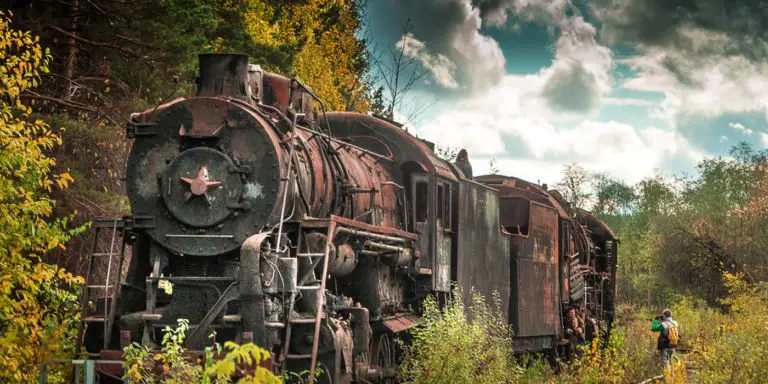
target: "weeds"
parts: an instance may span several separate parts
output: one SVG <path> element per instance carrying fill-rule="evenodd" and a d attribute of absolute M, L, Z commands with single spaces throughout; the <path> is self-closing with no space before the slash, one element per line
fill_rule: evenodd
<path fill-rule="evenodd" d="M 422 384 L 455 383 L 484 383 L 493 384 L 518 382 L 524 370 L 514 362 L 513 356 L 508 352 L 512 350 L 512 331 L 501 315 L 499 298 L 495 295 L 493 306 L 489 306 L 482 297 L 474 291 L 470 292 L 472 299 L 470 307 L 465 308 L 461 291 L 455 288 L 453 296 L 441 311 L 435 298 L 429 297 L 424 304 L 423 323 L 412 331 L 413 343 L 404 347 L 404 359 L 399 379 L 405 382 Z"/>
<path fill-rule="evenodd" d="M 466 309 L 460 292 L 455 291 L 454 296 L 442 310 L 431 297 L 425 304 L 423 324 L 413 331 L 414 342 L 406 351 L 401 377 L 405 382 L 422 384 L 445 383 L 619 383 L 633 384 L 662 374 L 666 383 L 683 384 L 687 376 L 686 363 L 696 366 L 701 383 L 763 383 L 768 374 L 768 287 L 764 284 L 747 284 L 737 275 L 725 274 L 725 279 L 729 294 L 720 301 L 731 310 L 726 314 L 702 303 L 679 295 L 670 307 L 682 330 L 681 345 L 669 367 L 663 370 L 657 348 L 657 334 L 650 331 L 651 320 L 658 311 L 645 307 L 623 307 L 619 317 L 624 320 L 615 326 L 609 339 L 602 347 L 596 339 L 589 345 L 581 347 L 579 357 L 569 363 L 563 363 L 561 373 L 556 376 L 545 361 L 527 356 L 514 358 L 511 353 L 512 335 L 498 308 L 498 297 L 493 298 L 494 305 L 489 306 L 478 293 L 472 292 L 472 305 Z"/>
<path fill-rule="evenodd" d="M 259 365 L 270 357 L 269 352 L 251 343 L 241 345 L 231 342 L 226 342 L 223 347 L 217 343 L 212 347 L 206 347 L 203 359 L 195 364 L 185 355 L 187 351 L 183 346 L 184 337 L 188 328 L 188 320 L 179 319 L 176 330 L 167 326 L 164 330 L 161 351 L 154 353 L 149 347 L 134 343 L 124 349 L 124 364 L 125 372 L 123 378 L 128 384 L 230 384 L 281 383 L 282 381 L 269 370 Z M 215 358 L 224 355 L 219 359 Z"/>

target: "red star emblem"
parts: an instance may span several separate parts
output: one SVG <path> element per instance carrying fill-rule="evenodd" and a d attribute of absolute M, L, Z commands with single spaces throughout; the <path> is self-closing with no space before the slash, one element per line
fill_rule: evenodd
<path fill-rule="evenodd" d="M 209 186 L 217 186 L 223 184 L 222 182 L 218 181 L 213 181 L 209 180 L 208 170 L 205 166 L 201 166 L 197 172 L 195 179 L 183 177 L 179 178 L 185 182 L 189 184 L 190 189 L 190 193 L 187 194 L 187 201 L 193 196 L 201 196 L 207 203 L 208 201 L 207 191 Z"/>

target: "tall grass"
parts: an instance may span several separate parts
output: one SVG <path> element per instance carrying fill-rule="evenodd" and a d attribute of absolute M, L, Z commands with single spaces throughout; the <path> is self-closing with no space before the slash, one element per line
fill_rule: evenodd
<path fill-rule="evenodd" d="M 606 344 L 602 346 L 596 340 L 590 345 L 582 347 L 580 356 L 574 361 L 562 364 L 560 374 L 556 375 L 544 360 L 521 359 L 511 354 L 512 334 L 499 310 L 498 297 L 492 298 L 490 305 L 478 294 L 472 291 L 472 304 L 468 309 L 464 305 L 460 291 L 441 310 L 434 299 L 426 300 L 423 324 L 413 331 L 413 344 L 407 348 L 400 378 L 403 382 L 424 384 L 451 383 L 618 383 L 635 384 L 652 377 L 662 376 L 665 383 L 683 383 L 687 380 L 686 361 L 697 369 L 702 383 L 767 383 L 768 373 L 768 287 L 764 284 L 747 284 L 737 275 L 724 275 L 730 293 L 721 301 L 731 309 L 729 314 L 709 307 L 703 302 L 680 296 L 669 305 L 682 330 L 682 341 L 675 360 L 666 371 L 662 366 L 656 346 L 658 334 L 650 331 L 651 320 L 661 309 L 623 305 L 618 313 L 620 319 Z"/>

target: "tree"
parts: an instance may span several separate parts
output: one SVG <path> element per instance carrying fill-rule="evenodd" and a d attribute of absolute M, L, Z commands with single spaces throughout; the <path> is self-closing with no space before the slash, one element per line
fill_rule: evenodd
<path fill-rule="evenodd" d="M 395 111 L 403 114 L 405 118 L 413 123 L 436 101 L 426 102 L 413 101 L 404 106 L 406 97 L 416 83 L 430 72 L 414 57 L 407 53 L 409 46 L 414 41 L 409 18 L 404 25 L 402 30 L 401 39 L 396 43 L 394 48 L 389 48 L 387 57 L 373 57 L 377 74 L 375 78 L 383 83 L 382 89 L 383 106 L 382 117 L 393 120 Z"/>
<path fill-rule="evenodd" d="M 498 167 L 497 160 L 494 158 L 489 161 L 489 166 L 490 174 L 495 175 L 499 173 L 499 169 Z"/>
<path fill-rule="evenodd" d="M 384 100 L 383 92 L 384 90 L 383 86 L 379 86 L 374 92 L 371 98 L 371 111 L 374 115 L 383 117 L 391 119 L 386 106 Z"/>
<path fill-rule="evenodd" d="M 459 150 L 458 146 L 447 146 L 435 145 L 435 154 L 440 158 L 449 162 L 454 162 L 458 154 Z"/>
<path fill-rule="evenodd" d="M 57 59 L 46 73 L 41 74 L 45 87 L 23 90 L 22 101 L 34 107 L 41 119 L 54 127 L 67 127 L 61 132 L 63 144 L 53 149 L 57 168 L 67 169 L 79 182 L 65 192 L 53 191 L 53 197 L 58 201 L 54 214 L 77 211 L 76 224 L 96 218 L 119 217 L 127 213 L 128 203 L 122 192 L 125 164 L 130 148 L 130 141 L 125 139 L 125 124 L 131 113 L 147 109 L 172 98 L 194 95 L 199 53 L 243 53 L 266 70 L 296 77 L 310 87 L 329 109 L 365 112 L 370 110 L 368 77 L 370 60 L 364 39 L 360 37 L 363 0 L 313 0 L 299 1 L 277 0 L 213 0 L 47 1 L 1 1 L 15 11 L 14 28 L 33 31 Z M 79 267 L 71 249 L 83 249 L 91 243 L 83 237 L 73 238 L 66 256 L 60 259 L 74 272 Z"/>
<path fill-rule="evenodd" d="M 610 177 L 604 174 L 593 175 L 594 193 L 596 199 L 594 207 L 592 209 L 593 213 L 602 217 L 609 216 L 626 216 L 633 212 L 637 197 L 632 187 L 619 180 Z"/>
<path fill-rule="evenodd" d="M 0 196 L 0 377 L 12 383 L 35 382 L 42 362 L 55 357 L 61 358 L 70 348 L 78 320 L 77 295 L 68 288 L 80 281 L 59 267 L 41 262 L 41 256 L 55 249 L 64 249 L 66 241 L 83 229 L 67 230 L 68 218 L 54 219 L 50 217 L 55 203 L 49 196 L 54 188 L 65 189 L 73 180 L 67 173 L 57 174 L 51 172 L 56 161 L 46 154 L 62 141 L 43 121 L 31 118 L 32 109 L 23 103 L 19 96 L 40 84 L 41 75 L 48 71 L 49 53 L 41 48 L 37 36 L 11 28 L 11 14 L 0 11 L 0 77 Z"/>
<path fill-rule="evenodd" d="M 590 181 L 590 174 L 582 167 L 574 163 L 573 164 L 565 166 L 562 172 L 563 178 L 556 186 L 565 199 L 575 208 L 584 209 L 591 195 L 588 190 Z"/>

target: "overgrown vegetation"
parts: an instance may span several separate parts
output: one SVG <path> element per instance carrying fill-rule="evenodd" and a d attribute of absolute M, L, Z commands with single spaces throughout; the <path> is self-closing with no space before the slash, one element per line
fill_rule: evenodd
<path fill-rule="evenodd" d="M 768 246 L 764 236 L 768 223 L 768 154 L 741 143 L 732 149 L 731 156 L 702 160 L 696 177 L 665 178 L 661 175 L 649 177 L 632 186 L 604 175 L 590 174 L 577 165 L 566 166 L 563 181 L 556 186 L 573 207 L 591 209 L 613 229 L 622 241 L 619 250 L 619 322 L 604 349 L 595 344 L 587 346 L 576 361 L 563 366 L 562 373 L 555 375 L 544 360 L 526 361 L 524 370 L 515 364 L 505 370 L 514 374 L 501 378 L 499 382 L 536 383 L 637 383 L 651 377 L 663 376 L 667 383 L 683 383 L 687 374 L 685 363 L 696 368 L 702 383 L 762 382 L 768 373 L 768 289 L 765 282 L 768 278 Z M 434 307 L 427 307 L 429 322 L 417 331 L 419 344 L 425 352 L 408 354 L 406 361 L 413 383 L 444 383 L 440 364 L 448 364 L 445 375 L 477 380 L 463 373 L 467 366 L 476 366 L 475 355 L 463 346 L 483 343 L 483 335 L 492 331 L 479 322 L 472 323 L 463 318 L 460 303 L 452 302 L 441 312 Z M 678 360 L 666 372 L 662 369 L 656 345 L 658 334 L 650 331 L 651 320 L 665 307 L 671 307 L 674 318 L 682 325 L 685 355 L 677 353 Z"/>
<path fill-rule="evenodd" d="M 180 318 L 177 328 L 165 327 L 160 351 L 153 351 L 148 347 L 135 343 L 124 349 L 124 363 L 125 373 L 122 379 L 131 384 L 223 384 L 234 383 L 241 384 L 272 383 L 276 384 L 283 382 L 269 370 L 261 366 L 262 362 L 268 360 L 270 356 L 269 352 L 251 343 L 240 345 L 229 341 L 222 346 L 217 343 L 212 347 L 206 347 L 204 356 L 196 362 L 191 360 L 183 346 L 184 336 L 188 329 L 188 321 Z"/>
<path fill-rule="evenodd" d="M 71 271 L 87 249 L 76 239 L 90 218 L 118 216 L 128 210 L 120 184 L 128 149 L 123 130 L 128 114 L 193 92 L 198 52 L 243 52 L 266 69 L 297 77 L 314 89 L 331 110 L 377 111 L 393 118 L 393 108 L 410 85 L 394 82 L 388 98 L 381 88 L 373 91 L 365 39 L 361 35 L 363 1 L 306 0 L 248 0 L 244 1 L 140 0 L 129 2 L 72 1 L 2 3 L 18 15 L 0 10 L 0 260 L 0 378 L 8 382 L 35 382 L 42 361 L 71 356 L 78 317 L 78 279 L 61 268 L 69 251 Z M 425 303 L 425 324 L 414 332 L 415 345 L 407 349 L 402 379 L 416 383 L 473 382 L 610 382 L 633 383 L 660 373 L 654 335 L 648 328 L 652 315 L 668 305 L 683 326 L 686 343 L 705 383 L 757 382 L 768 376 L 768 290 L 764 284 L 768 277 L 768 155 L 744 144 L 734 147 L 730 156 L 702 160 L 694 177 L 665 178 L 658 174 L 631 185 L 604 175 L 591 175 L 576 165 L 568 166 L 558 188 L 575 207 L 593 209 L 622 239 L 619 255 L 621 322 L 605 349 L 592 345 L 557 377 L 542 360 L 515 361 L 510 355 L 511 335 L 499 313 L 497 301 L 489 304 L 473 293 L 468 308 L 459 294 L 441 311 L 434 300 Z M 267 357 L 256 346 L 227 344 L 207 352 L 203 364 L 195 365 L 184 359 L 180 329 L 168 329 L 162 351 L 154 353 L 140 346 L 129 347 L 128 379 L 138 382 L 208 382 L 232 377 L 238 363 L 255 364 Z M 679 382 L 685 373 L 680 364 L 664 373 L 668 382 Z M 458 148 L 443 148 L 439 154 L 452 160 Z M 273 380 L 267 373 L 257 370 L 258 378 Z M 226 358 L 214 362 L 213 356 L 226 352 Z M 64 379 L 61 371 L 51 381 Z"/>
<path fill-rule="evenodd" d="M 26 88 L 19 91 L 18 97 L 36 105 L 40 120 L 47 122 L 63 139 L 65 145 L 52 149 L 57 169 L 67 169 L 78 182 L 76 187 L 52 196 L 58 201 L 55 215 L 66 215 L 75 210 L 74 223 L 83 224 L 93 219 L 119 217 L 127 213 L 122 182 L 130 141 L 125 138 L 125 125 L 131 112 L 139 112 L 176 97 L 194 95 L 198 53 L 243 53 L 265 69 L 296 77 L 313 89 L 329 109 L 368 112 L 371 104 L 370 58 L 360 32 L 364 18 L 362 0 L 342 1 L 331 0 L 291 1 L 257 0 L 233 1 L 204 0 L 70 1 L 0 1 L 3 7 L 15 11 L 14 28 L 40 35 L 40 42 L 51 49 L 50 70 L 39 74 L 47 86 L 36 89 Z M 70 243 L 70 251 L 60 250 L 55 260 L 72 271 L 78 271 L 80 257 L 94 241 L 76 236 Z"/>
<path fill-rule="evenodd" d="M 657 312 L 648 307 L 625 305 L 621 307 L 622 322 L 617 325 L 606 345 L 600 346 L 596 338 L 592 344 L 581 347 L 579 357 L 567 364 L 561 364 L 561 372 L 556 375 L 544 359 L 516 358 L 509 353 L 511 344 L 509 329 L 503 322 L 497 308 L 487 305 L 483 298 L 474 294 L 471 308 L 465 308 L 460 296 L 451 299 L 443 309 L 438 309 L 435 299 L 427 301 L 424 324 L 414 330 L 414 345 L 407 349 L 402 376 L 407 382 L 419 384 L 476 382 L 501 383 L 566 383 L 597 384 L 608 383 L 635 384 L 652 377 L 663 376 L 666 383 L 684 383 L 687 375 L 686 361 L 698 370 L 697 374 L 702 383 L 758 383 L 766 377 L 768 354 L 768 286 L 749 284 L 738 275 L 725 274 L 723 278 L 728 290 L 721 303 L 730 306 L 731 312 L 726 314 L 709 306 L 702 300 L 681 299 L 671 306 L 674 318 L 682 325 L 683 343 L 669 369 L 663 370 L 656 346 L 657 334 L 650 332 L 651 320 Z M 467 320 L 467 313 L 473 320 Z"/>
<path fill-rule="evenodd" d="M 31 116 L 34 110 L 19 97 L 24 93 L 40 85 L 42 75 L 48 72 L 50 53 L 42 48 L 37 37 L 26 31 L 11 28 L 11 14 L 0 10 L 0 261 L 0 374 L 0 378 L 9 383 L 27 383 L 36 381 L 40 365 L 48 359 L 64 357 L 71 350 L 78 321 L 77 291 L 72 289 L 80 280 L 59 267 L 43 262 L 41 257 L 55 249 L 63 249 L 70 237 L 78 234 L 84 228 L 69 229 L 70 216 L 51 218 L 55 203 L 51 196 L 52 191 L 66 189 L 73 180 L 69 173 L 54 173 L 55 160 L 47 154 L 61 143 L 61 137 L 44 122 Z"/>
<path fill-rule="evenodd" d="M 721 278 L 723 272 L 743 273 L 746 281 L 757 282 L 768 280 L 768 245 L 765 234 L 768 222 L 768 152 L 755 150 L 745 143 L 732 147 L 730 156 L 702 160 L 697 167 L 698 175 L 685 177 L 664 177 L 660 174 L 647 178 L 632 186 L 604 175 L 593 175 L 576 165 L 566 167 L 563 181 L 557 186 L 564 196 L 581 208 L 590 208 L 614 230 L 622 241 L 619 251 L 619 292 L 624 302 L 662 307 L 681 294 L 705 300 L 709 305 L 720 306 L 718 299 L 728 291 Z"/>
<path fill-rule="evenodd" d="M 437 300 L 430 295 L 424 303 L 424 311 L 421 325 L 412 330 L 412 344 L 405 347 L 405 356 L 400 379 L 407 382 L 420 384 L 443 383 L 504 383 L 515 382 L 520 378 L 522 371 L 509 353 L 512 348 L 512 332 L 501 315 L 499 298 L 494 298 L 492 303 L 487 303 L 483 297 L 474 291 L 470 292 L 471 304 L 466 308 L 461 292 L 457 287 L 443 310 L 439 308 Z"/>

